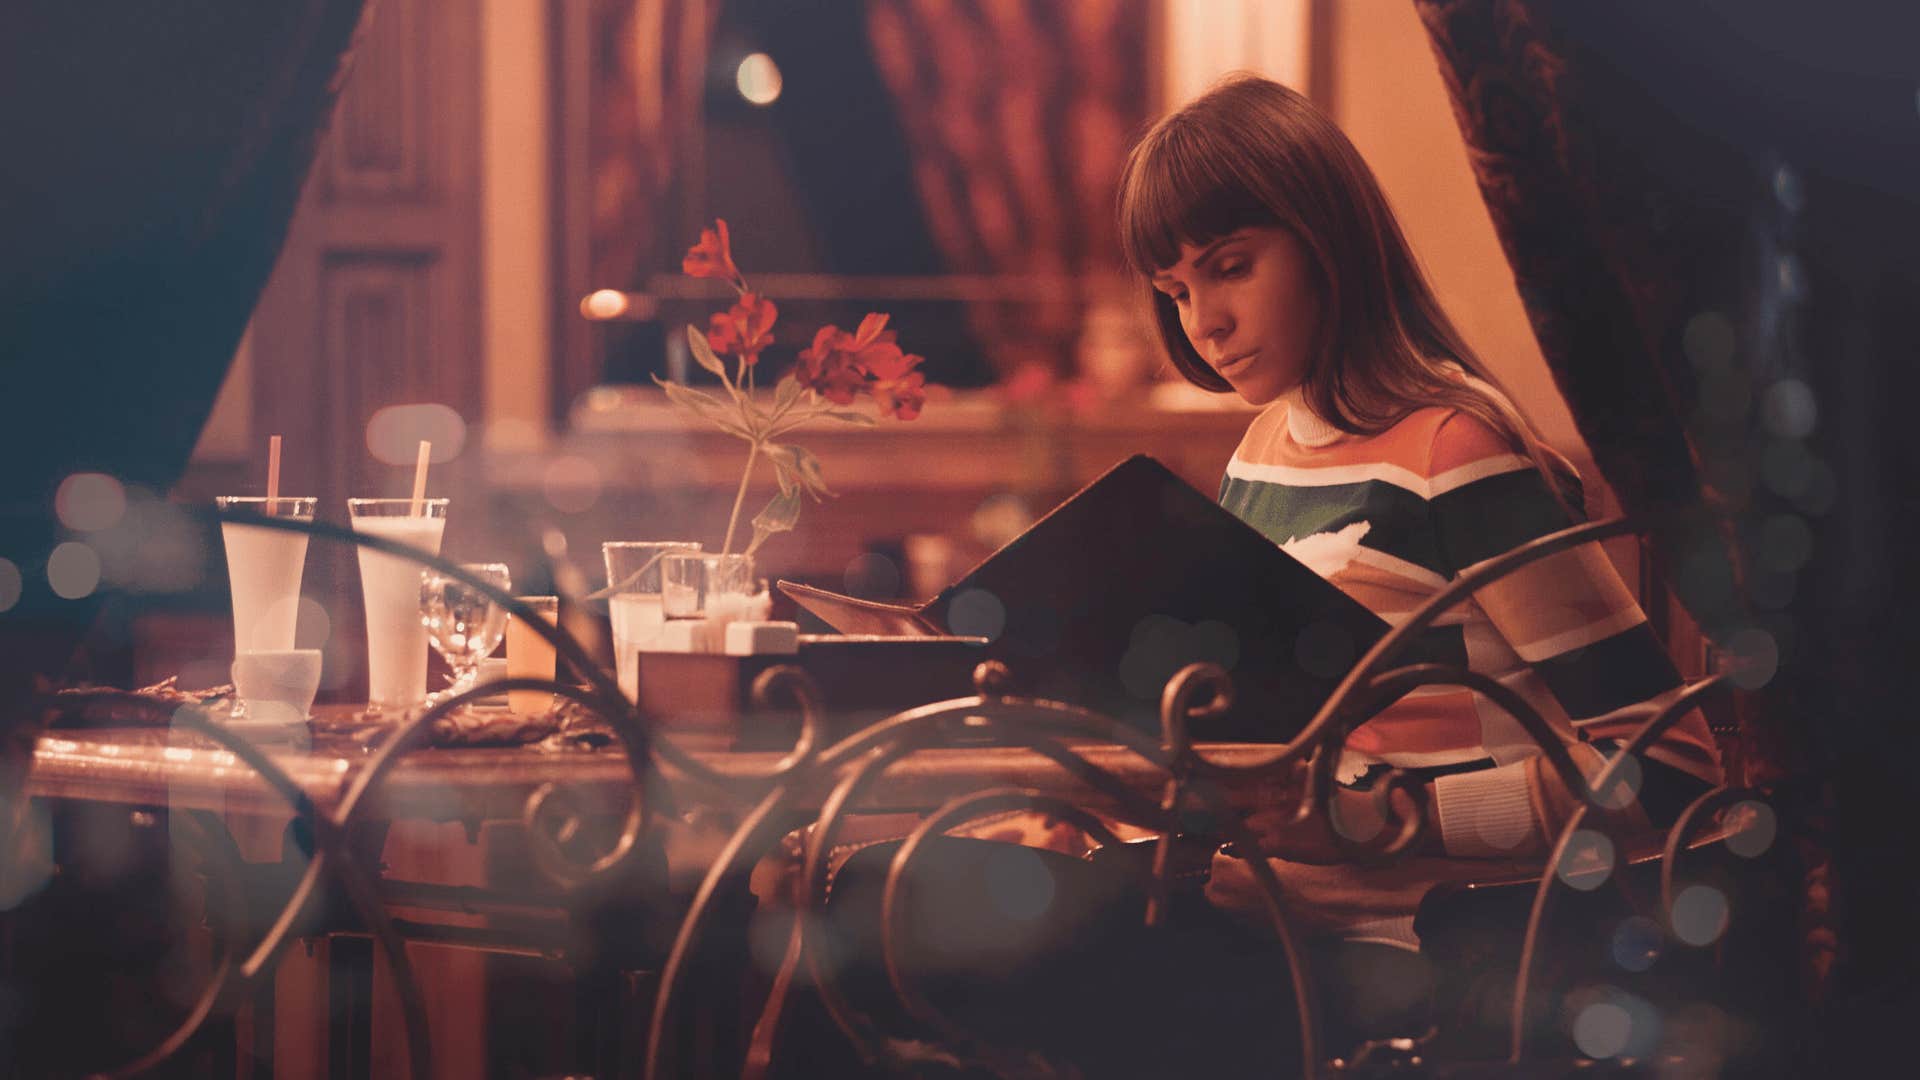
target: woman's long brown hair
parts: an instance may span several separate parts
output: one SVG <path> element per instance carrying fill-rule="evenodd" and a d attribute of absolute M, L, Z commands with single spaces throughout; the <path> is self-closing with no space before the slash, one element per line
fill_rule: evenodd
<path fill-rule="evenodd" d="M 1178 262 L 1182 243 L 1201 246 L 1244 227 L 1280 227 L 1291 233 L 1307 253 L 1322 317 L 1301 389 L 1308 408 L 1341 431 L 1362 435 L 1382 432 L 1419 407 L 1455 407 L 1482 420 L 1528 457 L 1571 516 L 1580 517 L 1579 481 L 1566 461 L 1546 447 L 1459 333 L 1436 300 L 1370 169 L 1344 134 L 1302 95 L 1264 78 L 1240 74 L 1157 122 L 1130 153 L 1119 185 L 1118 212 L 1123 246 L 1131 266 L 1146 279 Z M 1147 286 L 1159 336 L 1177 370 L 1189 381 L 1209 391 L 1228 392 L 1231 386 L 1193 350 L 1170 297 Z M 1465 381 L 1446 369 L 1450 362 L 1473 377 Z"/>

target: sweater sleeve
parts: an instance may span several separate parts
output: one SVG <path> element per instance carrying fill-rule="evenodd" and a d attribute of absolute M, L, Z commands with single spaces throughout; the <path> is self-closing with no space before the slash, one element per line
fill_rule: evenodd
<path fill-rule="evenodd" d="M 1570 719 L 1575 760 L 1592 779 L 1617 743 L 1629 738 L 1644 719 L 1624 714 L 1679 687 L 1680 676 L 1631 593 L 1598 543 L 1589 543 L 1536 561 L 1478 589 L 1473 597 L 1515 656 L 1535 673 Z M 1516 547 L 1574 523 L 1527 457 L 1520 456 L 1490 427 L 1470 414 L 1454 413 L 1435 430 L 1428 473 L 1433 487 L 1429 507 L 1450 576 L 1456 576 Z M 1543 846 L 1577 805 L 1577 797 L 1539 756 L 1494 769 L 1439 778 L 1435 792 L 1443 838 L 1449 853 L 1470 856 L 1508 856 Z M 1717 754 L 1703 718 L 1696 711 L 1683 718 L 1650 746 L 1635 770 L 1643 788 L 1703 790 L 1721 780 Z"/>

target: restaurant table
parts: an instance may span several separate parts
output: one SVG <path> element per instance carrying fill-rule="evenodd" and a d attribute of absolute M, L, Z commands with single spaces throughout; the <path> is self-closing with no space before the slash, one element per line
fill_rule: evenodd
<path fill-rule="evenodd" d="M 635 789 L 628 757 L 616 745 L 423 747 L 407 750 L 367 793 L 350 836 L 359 863 L 374 870 L 382 905 L 409 941 L 493 954 L 551 958 L 578 940 L 579 903 L 523 859 L 507 874 L 477 840 L 484 834 L 521 829 L 540 793 L 563 792 L 569 812 L 619 817 Z M 225 829 L 251 870 L 274 874 L 284 894 L 299 869 L 287 870 L 297 821 L 288 800 L 242 758 L 199 733 L 176 726 L 57 729 L 38 740 L 25 792 L 48 805 L 123 806 L 137 819 L 158 810 Z M 396 1061 L 398 1052 L 368 1037 L 383 992 L 375 985 L 373 949 L 363 929 L 333 921 L 301 932 L 302 940 L 322 940 L 324 951 L 313 976 L 321 983 L 301 1008 L 321 1007 L 326 1027 L 307 1017 L 306 1050 L 287 1051 L 288 1002 L 275 1006 L 273 978 L 256 985 L 240 1053 L 263 1076 L 276 1060 L 274 1028 L 282 1028 L 279 1065 L 326 1042 L 329 1074 L 353 1074 Z M 1114 808 L 1115 799 L 1035 749 L 973 745 L 922 749 L 892 764 L 849 809 L 864 815 L 921 815 L 962 796 L 997 788 L 1026 788 L 1096 812 Z M 686 821 L 708 814 L 704 838 L 665 840 L 667 873 L 683 896 L 690 893 L 729 833 L 771 783 L 753 783 L 781 763 L 781 751 L 735 751 L 710 732 L 663 733 L 690 761 L 732 783 L 716 786 L 653 754 L 647 776 L 649 804 L 668 792 L 675 814 L 655 816 L 655 824 L 686 832 Z M 376 755 L 377 744 L 330 734 L 353 710 L 321 708 L 311 743 L 254 743 L 324 815 L 333 815 Z M 1119 743 L 1068 739 L 1074 754 L 1157 804 L 1169 777 L 1166 768 Z M 835 786 L 866 755 L 852 755 L 839 765 L 798 770 L 782 829 L 802 827 L 815 818 Z M 484 1067 L 492 1050 L 469 1026 L 450 1018 L 433 1023 L 437 1073 L 462 1060 Z M 1271 777 L 1235 776 L 1222 779 L 1218 791 L 1241 809 L 1273 798 Z M 1273 756 L 1273 745 L 1216 744 L 1203 747 L 1209 761 L 1244 765 Z M 456 985 L 484 978 L 470 968 L 441 974 Z M 797 866 L 798 848 L 789 842 L 783 855 Z"/>

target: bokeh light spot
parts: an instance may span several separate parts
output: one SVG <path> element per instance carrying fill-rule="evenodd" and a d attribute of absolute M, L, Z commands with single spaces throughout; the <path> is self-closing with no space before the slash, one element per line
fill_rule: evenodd
<path fill-rule="evenodd" d="M 625 293 L 615 289 L 599 289 L 590 293 L 580 301 L 580 310 L 585 318 L 596 321 L 606 321 L 618 318 L 628 310 L 629 302 Z"/>
<path fill-rule="evenodd" d="M 599 500 L 603 487 L 600 470 L 591 460 L 573 455 L 565 455 L 554 459 L 547 464 L 542 475 L 543 494 L 548 504 L 561 513 L 576 514 L 588 510 Z"/>
<path fill-rule="evenodd" d="M 1611 1001 L 1599 1001 L 1588 1005 L 1579 1012 L 1573 1024 L 1573 1038 L 1581 1052 L 1592 1058 L 1599 1059 L 1611 1058 L 1623 1052 L 1631 1041 L 1633 1032 L 1631 1015 L 1624 1007 Z"/>
<path fill-rule="evenodd" d="M 1556 869 L 1557 876 L 1569 887 L 1582 891 L 1591 891 L 1605 882 L 1613 870 L 1615 858 L 1615 849 L 1612 840 L 1604 834 L 1591 830 L 1581 829 L 1573 834 Z"/>
<path fill-rule="evenodd" d="M 1230 671 L 1237 664 L 1241 649 L 1238 633 L 1229 624 L 1216 620 L 1203 620 L 1193 627 L 1192 638 L 1198 658 L 1216 663 Z"/>
<path fill-rule="evenodd" d="M 1807 521 L 1799 515 L 1790 513 L 1771 516 L 1761 525 L 1758 537 L 1758 560 L 1767 568 L 1778 571 L 1793 571 L 1806 564 L 1811 557 L 1813 549 L 1813 536 Z"/>
<path fill-rule="evenodd" d="M 1799 212 L 1804 204 L 1803 189 L 1797 172 L 1790 165 L 1780 164 L 1774 171 L 1772 186 L 1775 197 L 1781 207 L 1790 212 Z"/>
<path fill-rule="evenodd" d="M 1728 832 L 1724 843 L 1728 850 L 1743 858 L 1757 858 L 1770 849 L 1777 837 L 1778 827 L 1777 816 L 1770 806 L 1757 800 L 1743 800 L 1728 808 L 1722 820 Z"/>
<path fill-rule="evenodd" d="M 877 553 L 869 552 L 860 555 L 849 561 L 843 572 L 843 583 L 847 593 L 863 599 L 890 600 L 900 595 L 901 575 L 898 567 L 892 559 Z"/>
<path fill-rule="evenodd" d="M 1616 927 L 1611 940 L 1610 953 L 1616 964 L 1625 970 L 1637 973 L 1649 970 L 1657 960 L 1665 942 L 1665 935 L 1658 924 L 1645 916 L 1633 915 L 1622 920 Z"/>
<path fill-rule="evenodd" d="M 1683 329 L 1683 349 L 1696 368 L 1703 371 L 1724 369 L 1731 361 L 1735 347 L 1735 333 L 1733 325 L 1727 317 L 1716 311 L 1704 311 L 1690 318 Z"/>
<path fill-rule="evenodd" d="M 92 532 L 110 528 L 120 521 L 126 510 L 126 494 L 120 482 L 111 476 L 99 473 L 76 473 L 64 479 L 55 493 L 55 513 L 63 525 L 75 531 Z"/>
<path fill-rule="evenodd" d="M 68 541 L 56 546 L 49 558 L 46 570 L 49 584 L 56 595 L 66 599 L 80 599 L 93 593 L 101 581 L 101 559 L 92 547 L 80 541 Z"/>
<path fill-rule="evenodd" d="M 376 459 L 386 464 L 411 468 L 417 460 L 418 444 L 423 440 L 431 443 L 430 463 L 438 465 L 455 460 L 463 450 L 467 431 L 465 422 L 455 410 L 443 404 L 425 403 L 388 406 L 377 411 L 369 421 L 366 433 L 367 448 Z"/>
<path fill-rule="evenodd" d="M 23 576 L 18 566 L 10 560 L 0 557 L 0 613 L 9 610 L 18 603 L 23 593 L 24 583 Z"/>
<path fill-rule="evenodd" d="M 1725 894 L 1710 885 L 1692 885 L 1682 890 L 1674 899 L 1671 919 L 1675 936 L 1686 943 L 1697 946 L 1707 945 L 1718 939 L 1727 926 L 1729 911 Z"/>
<path fill-rule="evenodd" d="M 1830 466 L 1816 458 L 1811 461 L 1804 490 L 1793 497 L 1795 505 L 1804 513 L 1816 516 L 1822 515 L 1832 508 L 1838 494 L 1837 480 Z"/>
<path fill-rule="evenodd" d="M 1609 809 L 1623 809 L 1631 805 L 1637 800 L 1644 778 L 1644 770 L 1638 757 L 1629 755 L 1619 762 L 1613 778 L 1605 787 L 1597 792 L 1600 804 Z M 1608 754 L 1609 762 L 1614 755 Z M 1596 772 L 1594 779 L 1599 779 Z"/>
<path fill-rule="evenodd" d="M 1001 913 L 1010 918 L 1024 921 L 1034 919 L 1043 914 L 1053 902 L 1056 888 L 1051 872 L 1037 852 L 1017 845 L 1005 845 L 1006 849 L 984 863 L 983 878 L 988 896 Z"/>
<path fill-rule="evenodd" d="M 1761 474 L 1768 488 L 1782 498 L 1793 498 L 1806 491 L 1812 477 L 1814 461 L 1800 442 L 1793 440 L 1783 439 L 1771 441 L 1761 453 Z"/>
<path fill-rule="evenodd" d="M 1783 438 L 1803 439 L 1816 427 L 1818 410 L 1812 390 L 1804 381 L 1785 377 L 1768 388 L 1763 402 L 1762 419 L 1768 431 Z"/>
<path fill-rule="evenodd" d="M 984 498 L 970 516 L 969 530 L 974 539 L 986 548 L 997 549 L 1009 542 L 1026 530 L 1036 519 L 1024 499 L 1012 493 L 1000 493 Z"/>
<path fill-rule="evenodd" d="M 1776 278 L 1778 287 L 1783 298 L 1791 300 L 1801 299 L 1805 292 L 1806 284 L 1804 268 L 1797 256 L 1791 253 L 1783 253 L 1776 259 Z"/>
<path fill-rule="evenodd" d="M 1119 677 L 1128 694 L 1138 700 L 1152 700 L 1159 695 L 1166 682 L 1180 666 L 1184 643 L 1190 629 L 1186 623 L 1170 616 L 1154 613 L 1137 620 L 1130 632 L 1129 646 L 1119 661 Z"/>
<path fill-rule="evenodd" d="M 946 624 L 955 635 L 984 637 L 990 640 L 997 640 L 1005 629 L 1006 610 L 999 598 L 989 591 L 982 589 L 968 589 L 957 594 L 948 602 Z"/>
<path fill-rule="evenodd" d="M 331 617 L 322 603 L 310 597 L 302 596 L 299 601 L 296 617 L 295 643 L 297 648 L 325 648 L 331 638 Z"/>
<path fill-rule="evenodd" d="M 784 86 L 781 70 L 771 57 L 764 53 L 753 53 L 743 59 L 736 71 L 736 87 L 743 98 L 753 104 L 763 106 L 770 104 L 778 99 Z"/>
<path fill-rule="evenodd" d="M 1748 627 L 1735 632 L 1728 638 L 1723 650 L 1723 662 L 1730 680 L 1741 689 L 1756 690 L 1769 683 L 1777 671 L 1780 657 L 1778 644 L 1770 633 L 1758 627 Z"/>

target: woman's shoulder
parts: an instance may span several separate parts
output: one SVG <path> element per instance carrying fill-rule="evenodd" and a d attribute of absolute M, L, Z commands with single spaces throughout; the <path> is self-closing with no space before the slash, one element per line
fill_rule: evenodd
<path fill-rule="evenodd" d="M 1528 463 L 1522 448 L 1515 445 L 1512 437 L 1470 410 L 1456 406 L 1434 406 L 1419 411 L 1431 414 L 1428 419 L 1429 475 L 1437 475 L 1459 468 L 1511 459 L 1517 464 Z"/>
<path fill-rule="evenodd" d="M 1455 405 L 1438 404 L 1415 407 L 1388 428 L 1372 438 L 1371 450 L 1428 479 L 1452 469 L 1492 459 L 1512 456 L 1519 453 L 1506 436 L 1472 411 Z"/>

